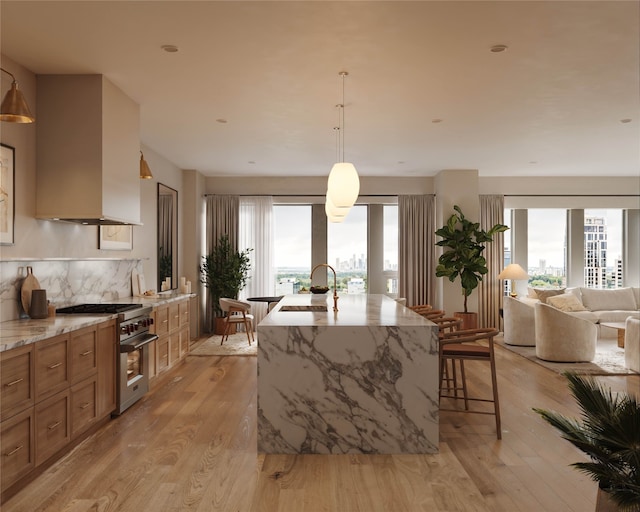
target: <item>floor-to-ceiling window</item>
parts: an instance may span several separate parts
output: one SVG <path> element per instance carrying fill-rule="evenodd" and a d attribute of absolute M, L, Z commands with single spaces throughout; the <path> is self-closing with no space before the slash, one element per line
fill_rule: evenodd
<path fill-rule="evenodd" d="M 367 293 L 367 274 L 368 262 L 367 239 L 367 205 L 356 204 L 352 207 L 347 216 L 342 222 L 338 223 L 329 222 L 327 228 L 327 261 L 335 270 L 337 274 L 337 287 L 339 293 Z"/>
<path fill-rule="evenodd" d="M 536 288 L 553 287 L 561 287 L 566 285 L 566 262 L 567 240 L 566 209 L 559 209 L 548 208 L 544 209 L 528 209 L 528 261 L 529 285 Z"/>
<path fill-rule="evenodd" d="M 622 247 L 622 209 L 585 209 L 584 214 L 585 223 L 584 228 L 585 261 L 584 270 L 584 281 L 585 287 L 598 288 L 618 288 L 623 286 L 624 266 Z"/>
<path fill-rule="evenodd" d="M 310 285 L 311 259 L 311 205 L 287 205 L 273 205 L 274 223 L 274 264 L 276 268 L 276 285 L 275 294 L 280 295 L 296 293 L 302 288 L 308 289 Z"/>
<path fill-rule="evenodd" d="M 383 206 L 383 228 L 384 248 L 383 259 L 384 263 L 383 270 L 386 283 L 386 293 L 392 296 L 397 296 L 398 290 L 398 208 L 397 204 L 389 204 Z"/>

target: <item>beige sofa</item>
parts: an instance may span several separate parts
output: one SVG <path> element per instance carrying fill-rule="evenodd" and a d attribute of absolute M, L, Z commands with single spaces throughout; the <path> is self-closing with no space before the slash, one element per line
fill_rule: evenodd
<path fill-rule="evenodd" d="M 640 319 L 629 317 L 625 323 L 625 366 L 634 371 L 640 373 Z"/>
<path fill-rule="evenodd" d="M 598 330 L 595 322 L 564 312 L 549 305 L 538 302 L 535 306 L 535 328 L 536 356 L 541 359 L 556 362 L 588 362 L 594 360 L 598 335 Z"/>

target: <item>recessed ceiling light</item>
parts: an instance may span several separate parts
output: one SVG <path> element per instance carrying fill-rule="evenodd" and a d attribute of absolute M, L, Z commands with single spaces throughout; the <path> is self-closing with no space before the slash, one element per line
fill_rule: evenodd
<path fill-rule="evenodd" d="M 435 124 L 443 122 L 443 119 L 437 118 L 434 119 L 433 118 L 431 122 Z"/>
<path fill-rule="evenodd" d="M 536 164 L 539 162 L 535 161 L 531 161 L 528 163 L 532 164 Z"/>
<path fill-rule="evenodd" d="M 248 161 L 249 164 L 255 164 L 255 161 Z"/>
<path fill-rule="evenodd" d="M 222 118 L 218 118 L 220 119 L 216 119 L 216 122 L 223 124 L 226 124 L 227 122 L 227 120 Z"/>
<path fill-rule="evenodd" d="M 178 52 L 178 47 L 174 45 L 163 45 L 162 44 L 161 49 L 168 53 L 174 53 Z"/>
<path fill-rule="evenodd" d="M 397 163 L 401 165 L 405 163 L 405 161 L 398 161 Z"/>
<path fill-rule="evenodd" d="M 500 53 L 506 51 L 508 48 L 508 46 L 501 44 L 497 44 L 499 45 L 494 45 L 490 47 L 490 51 L 493 53 Z"/>
<path fill-rule="evenodd" d="M 620 122 L 623 123 L 629 123 L 633 120 L 629 118 L 624 118 L 626 119 L 621 119 Z"/>

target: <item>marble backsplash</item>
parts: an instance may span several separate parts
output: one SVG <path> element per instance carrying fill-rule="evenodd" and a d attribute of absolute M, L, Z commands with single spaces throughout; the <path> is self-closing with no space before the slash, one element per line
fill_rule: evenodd
<path fill-rule="evenodd" d="M 97 259 L 65 260 L 0 261 L 0 321 L 14 320 L 26 316 L 21 303 L 21 286 L 27 274 L 27 267 L 31 267 L 34 275 L 38 280 L 41 288 L 46 290 L 48 300 L 57 307 L 73 303 L 111 301 L 132 296 L 131 279 L 131 271 L 136 270 L 142 274 L 143 268 L 142 259 Z"/>

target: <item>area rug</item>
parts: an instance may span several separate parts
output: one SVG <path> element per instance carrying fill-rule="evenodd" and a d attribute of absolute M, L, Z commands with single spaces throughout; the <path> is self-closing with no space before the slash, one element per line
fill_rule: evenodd
<path fill-rule="evenodd" d="M 569 371 L 585 375 L 618 375 L 637 374 L 624 366 L 624 349 L 618 347 L 616 339 L 602 339 L 598 340 L 596 350 L 596 356 L 593 362 L 583 363 L 556 363 L 542 360 L 536 357 L 535 352 L 535 347 L 514 346 L 505 344 L 501 338 L 496 338 L 496 343 L 502 347 L 518 354 L 544 367 L 559 373 Z"/>
<path fill-rule="evenodd" d="M 257 336 L 254 332 L 254 342 L 249 346 L 246 333 L 242 332 L 231 335 L 225 341 L 222 345 L 220 345 L 221 335 L 214 335 L 200 343 L 192 350 L 190 351 L 190 355 L 197 356 L 257 356 Z"/>

